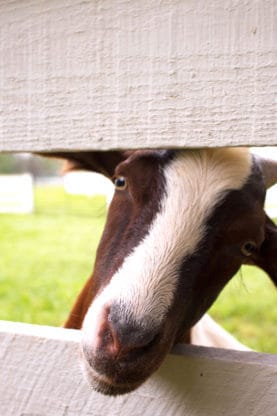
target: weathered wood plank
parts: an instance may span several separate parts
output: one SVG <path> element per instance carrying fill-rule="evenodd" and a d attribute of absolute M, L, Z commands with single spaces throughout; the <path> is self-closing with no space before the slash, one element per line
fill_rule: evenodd
<path fill-rule="evenodd" d="M 74 149 L 100 149 L 162 147 L 186 147 L 254 145 L 276 145 L 277 119 L 276 115 L 277 67 L 277 0 L 199 0 L 161 0 L 103 0 L 99 1 L 79 0 L 0 0 L 0 151 L 38 151 Z"/>
<path fill-rule="evenodd" d="M 92 415 L 97 416 L 137 415 L 174 416 L 217 416 L 221 415 L 236 416 L 275 416 L 277 412 L 277 383 L 276 379 L 277 363 L 277 356 L 250 352 L 239 352 L 188 346 L 176 346 L 174 354 L 169 355 L 160 370 L 147 382 L 133 393 L 115 398 L 107 397 L 90 390 L 83 378 L 78 361 L 78 351 L 79 331 L 37 326 L 0 321 L 0 414 L 4 416 L 76 416 Z"/>

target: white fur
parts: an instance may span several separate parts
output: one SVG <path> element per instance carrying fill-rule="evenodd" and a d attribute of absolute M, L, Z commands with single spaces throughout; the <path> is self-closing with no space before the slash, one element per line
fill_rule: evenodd
<path fill-rule="evenodd" d="M 196 345 L 211 347 L 233 349 L 233 350 L 250 351 L 250 349 L 241 343 L 237 340 L 228 332 L 218 324 L 206 313 L 198 323 L 192 328 L 191 333 L 191 344 Z"/>
<path fill-rule="evenodd" d="M 178 154 L 177 158 L 167 165 L 164 172 L 166 192 L 161 202 L 161 209 L 155 217 L 148 233 L 143 240 L 124 261 L 119 270 L 115 273 L 110 282 L 90 307 L 85 318 L 83 328 L 85 342 L 96 345 L 95 341 L 99 330 L 98 323 L 101 318 L 104 308 L 114 302 L 119 303 L 124 311 L 124 316 L 129 316 L 137 322 L 154 328 L 158 328 L 165 316 L 172 302 L 177 284 L 177 271 L 183 259 L 192 254 L 205 234 L 205 222 L 218 202 L 222 199 L 225 191 L 241 188 L 250 174 L 251 166 L 251 159 L 246 149 L 205 149 L 201 150 L 186 150 Z"/>

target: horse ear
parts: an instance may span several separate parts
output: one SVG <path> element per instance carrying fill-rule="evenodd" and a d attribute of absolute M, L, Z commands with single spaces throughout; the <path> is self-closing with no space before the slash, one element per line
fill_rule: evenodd
<path fill-rule="evenodd" d="M 74 170 L 84 170 L 97 172 L 102 174 L 110 178 L 113 176 L 115 168 L 118 164 L 126 159 L 130 154 L 130 152 L 110 151 L 105 152 L 95 151 L 87 151 L 82 152 L 65 152 L 43 153 L 36 153 L 39 155 L 45 157 L 57 158 L 65 160 L 63 171 L 66 172 Z"/>
<path fill-rule="evenodd" d="M 266 215 L 265 232 L 265 237 L 264 241 L 261 246 L 259 252 L 254 255 L 253 260 L 253 264 L 263 269 L 269 276 L 275 285 L 277 286 L 277 228 L 274 222 Z"/>

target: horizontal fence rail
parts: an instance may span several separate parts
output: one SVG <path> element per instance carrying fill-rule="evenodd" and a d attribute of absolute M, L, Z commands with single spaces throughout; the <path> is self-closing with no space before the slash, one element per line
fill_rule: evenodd
<path fill-rule="evenodd" d="M 277 32 L 275 28 L 277 17 L 277 0 L 202 0 L 198 1 L 114 0 L 91 1 L 75 0 L 1 0 L 0 8 L 0 151 L 38 151 L 134 148 L 272 145 L 276 143 L 277 121 L 277 76 Z"/>
<path fill-rule="evenodd" d="M 90 389 L 81 372 L 79 361 L 79 331 L 49 327 L 0 321 L 0 414 L 4 416 L 84 416 L 88 415 L 99 416 L 117 416 L 122 415 L 143 416 L 224 416 L 275 416 L 277 412 L 277 384 L 276 380 L 277 366 L 277 355 L 250 352 L 242 352 L 201 347 L 178 345 L 165 361 L 159 370 L 143 385 L 131 394 L 114 397 L 104 396 Z"/>

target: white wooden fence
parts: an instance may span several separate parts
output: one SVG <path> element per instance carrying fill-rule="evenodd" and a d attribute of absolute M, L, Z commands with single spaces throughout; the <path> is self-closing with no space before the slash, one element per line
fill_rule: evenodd
<path fill-rule="evenodd" d="M 2 104 L 0 114 L 0 150 L 19 150 L 90 149 L 163 147 L 276 144 L 276 54 L 277 36 L 276 29 L 277 11 L 276 0 L 48 0 L 0 0 L 0 84 Z"/>
<path fill-rule="evenodd" d="M 33 179 L 31 175 L 26 173 L 27 174 L 7 175 L 0 175 L 0 213 L 32 213 L 34 209 L 34 200 Z"/>
<path fill-rule="evenodd" d="M 117 416 L 121 415 L 144 416 L 215 416 L 219 415 L 238 416 L 275 416 L 277 391 L 276 380 L 277 363 L 275 356 L 250 352 L 238 352 L 209 348 L 180 345 L 176 347 L 174 353 L 169 355 L 157 373 L 148 381 L 133 393 L 117 397 L 107 397 L 93 391 L 88 386 L 81 372 L 79 362 L 79 331 L 24 324 L 0 322 L 1 359 L 0 364 L 0 415 L 5 416 L 58 416 L 70 415 Z"/>
<path fill-rule="evenodd" d="M 0 151 L 41 151 L 133 148 L 276 145 L 277 35 L 277 4 L 275 0 L 160 0 L 48 0 L 0 0 Z M 277 412 L 277 355 L 227 351 L 179 345 L 155 375 L 136 392 L 116 398 L 109 398 L 90 391 L 80 372 L 78 364 L 78 331 L 2 322 L 0 353 L 0 416 L 148 415 L 229 416 L 275 416 Z"/>

